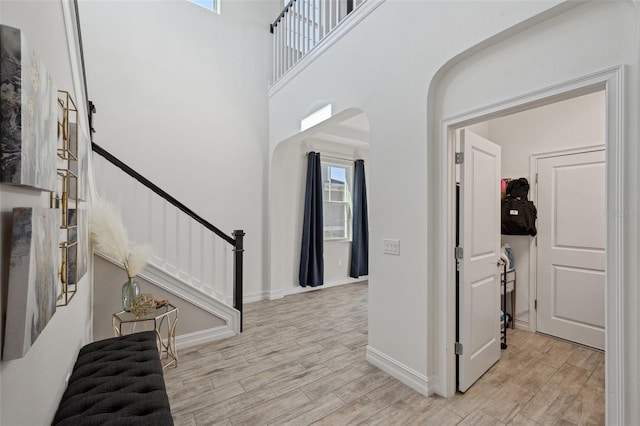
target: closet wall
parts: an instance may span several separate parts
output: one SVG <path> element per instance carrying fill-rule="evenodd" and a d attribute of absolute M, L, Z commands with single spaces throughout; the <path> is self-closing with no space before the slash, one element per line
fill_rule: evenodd
<path fill-rule="evenodd" d="M 605 101 L 604 92 L 597 92 L 568 100 L 537 108 L 470 126 L 468 129 L 502 146 L 502 176 L 506 178 L 530 177 L 530 159 L 532 155 L 605 144 Z M 502 236 L 502 243 L 509 243 L 514 251 L 517 274 L 516 301 L 516 327 L 529 330 L 529 303 L 536 295 L 530 295 L 530 250 L 535 249 L 532 236 Z M 535 191 L 535 183 L 531 182 L 531 192 Z"/>

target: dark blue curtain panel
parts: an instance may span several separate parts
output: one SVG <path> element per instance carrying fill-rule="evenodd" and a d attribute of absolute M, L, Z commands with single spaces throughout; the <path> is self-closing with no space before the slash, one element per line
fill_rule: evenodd
<path fill-rule="evenodd" d="M 368 253 L 369 243 L 368 216 L 364 162 L 360 159 L 355 161 L 353 197 L 353 229 L 350 273 L 350 277 L 357 278 L 364 275 L 368 275 Z"/>
<path fill-rule="evenodd" d="M 302 287 L 310 286 L 313 287 L 323 285 L 324 277 L 323 244 L 323 203 L 322 178 L 320 154 L 315 152 L 308 153 L 308 163 L 305 198 L 299 276 L 299 282 Z"/>

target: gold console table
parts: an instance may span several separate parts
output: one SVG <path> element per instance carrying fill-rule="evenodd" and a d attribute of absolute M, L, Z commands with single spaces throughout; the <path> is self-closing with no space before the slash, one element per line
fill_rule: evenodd
<path fill-rule="evenodd" d="M 142 323 L 146 331 L 149 324 L 153 321 L 153 328 L 157 336 L 158 348 L 161 360 L 164 368 L 171 366 L 177 367 L 178 361 L 178 356 L 175 344 L 175 331 L 178 318 L 178 309 L 170 303 L 159 308 L 148 314 L 139 316 L 132 312 L 123 311 L 113 314 L 112 320 L 115 336 L 123 336 L 123 324 L 129 324 L 130 325 L 128 334 L 134 333 L 137 324 Z"/>

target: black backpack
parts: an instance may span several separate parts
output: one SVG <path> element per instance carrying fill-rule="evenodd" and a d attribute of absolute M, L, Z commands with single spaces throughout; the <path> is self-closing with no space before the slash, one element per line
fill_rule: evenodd
<path fill-rule="evenodd" d="M 504 235 L 526 235 L 535 236 L 537 233 L 535 222 L 537 217 L 537 210 L 532 201 L 528 200 L 529 183 L 526 178 L 520 178 L 508 182 L 506 193 L 506 199 L 502 201 L 502 218 L 501 233 Z"/>

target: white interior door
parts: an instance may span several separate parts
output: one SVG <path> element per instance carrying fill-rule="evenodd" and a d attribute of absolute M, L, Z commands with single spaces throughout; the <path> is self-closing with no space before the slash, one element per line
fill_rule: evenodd
<path fill-rule="evenodd" d="M 604 350 L 605 299 L 606 200 L 605 195 L 605 150 L 538 159 L 538 259 L 537 282 L 537 327 L 538 331 Z"/>
<path fill-rule="evenodd" d="M 458 320 L 459 340 L 462 345 L 462 354 L 458 354 L 458 390 L 465 391 L 500 358 L 500 301 L 499 272 L 496 264 L 500 256 L 501 211 L 500 206 L 501 146 L 463 129 L 461 133 L 461 149 L 464 154 L 464 159 L 460 172 L 460 203 L 461 223 L 459 232 L 463 251 L 460 263 L 459 290 L 459 304 L 460 308 Z"/>

